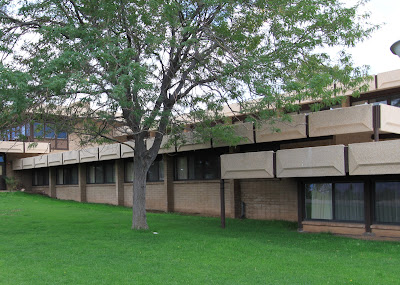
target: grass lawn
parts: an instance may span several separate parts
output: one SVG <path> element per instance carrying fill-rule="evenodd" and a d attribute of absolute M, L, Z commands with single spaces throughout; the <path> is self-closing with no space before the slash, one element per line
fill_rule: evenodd
<path fill-rule="evenodd" d="M 345 284 L 395 284 L 400 282 L 400 242 L 369 241 L 357 240 L 325 234 L 301 234 L 296 232 L 296 225 L 292 223 L 249 220 L 227 220 L 227 229 L 221 229 L 219 219 L 171 214 L 147 214 L 151 231 L 130 231 L 131 212 L 128 208 L 54 200 L 45 197 L 20 193 L 0 193 L 0 284 Z"/>

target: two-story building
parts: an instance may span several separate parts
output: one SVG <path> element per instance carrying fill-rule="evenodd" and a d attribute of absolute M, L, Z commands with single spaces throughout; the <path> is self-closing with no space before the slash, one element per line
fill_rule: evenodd
<path fill-rule="evenodd" d="M 211 140 L 200 143 L 193 141 L 191 132 L 185 133 L 187 144 L 180 146 L 161 147 L 158 157 L 149 170 L 147 180 L 146 209 L 151 210 L 188 213 L 215 216 L 220 215 L 220 180 L 224 179 L 226 216 L 235 218 L 267 219 L 297 221 L 300 230 L 311 232 L 324 231 L 345 234 L 400 237 L 400 107 L 400 70 L 375 75 L 368 91 L 357 98 L 349 97 L 342 106 L 317 112 L 309 112 L 306 104 L 298 114 L 293 114 L 291 122 L 280 122 L 275 125 L 280 131 L 275 133 L 269 124 L 256 129 L 252 123 L 237 121 L 234 126 L 237 134 L 244 138 L 241 143 L 235 148 Z M 40 141 L 36 148 L 28 148 L 29 142 L 13 142 L 11 133 L 5 141 L 0 142 L 0 175 L 16 176 L 27 191 L 43 193 L 54 198 L 96 203 L 132 206 L 132 183 L 133 151 L 126 143 L 134 147 L 134 142 L 128 140 L 122 144 L 103 145 L 82 149 L 73 140 L 73 134 L 53 134 L 47 142 Z M 148 148 L 152 145 L 154 139 L 150 138 L 146 141 Z M 33 138 L 35 126 L 29 126 Z M 60 146 L 67 148 L 61 151 Z"/>

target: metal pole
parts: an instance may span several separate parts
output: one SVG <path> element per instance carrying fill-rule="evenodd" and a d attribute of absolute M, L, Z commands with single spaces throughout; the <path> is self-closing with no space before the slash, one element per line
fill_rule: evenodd
<path fill-rule="evenodd" d="M 225 228 L 225 203 L 224 186 L 224 179 L 221 179 L 220 182 L 220 194 L 221 212 L 221 227 L 224 228 Z"/>

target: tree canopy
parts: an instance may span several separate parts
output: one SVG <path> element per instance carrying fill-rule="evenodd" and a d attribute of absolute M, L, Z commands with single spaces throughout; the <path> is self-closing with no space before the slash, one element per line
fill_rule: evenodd
<path fill-rule="evenodd" d="M 248 116 L 248 120 L 266 120 L 298 110 L 298 102 L 308 99 L 320 100 L 321 104 L 329 105 L 341 100 L 340 96 L 348 89 L 355 90 L 355 96 L 363 87 L 367 69 L 353 66 L 350 55 L 343 51 L 333 59 L 324 49 L 335 46 L 350 47 L 369 35 L 377 27 L 367 23 L 368 15 L 358 12 L 363 0 L 350 7 L 336 0 L 257 0 L 235 1 L 207 0 L 35 0 L 17 1 L 0 0 L 0 50 L 3 56 L 0 68 L 0 122 L 21 121 L 20 114 L 25 113 L 66 117 L 70 127 L 77 126 L 73 123 L 78 117 L 92 119 L 80 124 L 79 132 L 103 138 L 110 136 L 108 126 L 125 124 L 135 138 L 133 228 L 147 228 L 144 197 L 146 172 L 157 155 L 163 135 L 179 130 L 185 123 L 197 123 L 198 132 L 210 136 L 218 135 L 218 128 L 207 128 L 224 120 L 222 109 L 233 102 L 239 103 L 240 107 L 234 114 L 257 114 Z M 154 144 L 148 151 L 143 142 L 150 130 L 156 131 Z M 101 125 L 89 123 L 102 121 Z"/>

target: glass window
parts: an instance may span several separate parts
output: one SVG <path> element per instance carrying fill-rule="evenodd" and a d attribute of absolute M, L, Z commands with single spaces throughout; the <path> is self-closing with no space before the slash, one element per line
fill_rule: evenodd
<path fill-rule="evenodd" d="M 378 223 L 400 223 L 400 182 L 375 182 L 375 221 Z"/>
<path fill-rule="evenodd" d="M 95 182 L 95 166 L 93 165 L 88 165 L 87 168 L 87 183 L 92 184 L 96 183 Z"/>
<path fill-rule="evenodd" d="M 162 156 L 158 156 L 155 160 L 150 167 L 148 172 L 147 175 L 147 181 L 163 181 L 164 177 L 163 176 L 163 163 Z"/>
<path fill-rule="evenodd" d="M 4 156 L 2 155 L 0 155 L 0 162 L 4 162 Z"/>
<path fill-rule="evenodd" d="M 391 105 L 393 106 L 400 107 L 400 97 L 395 97 L 391 99 Z"/>
<path fill-rule="evenodd" d="M 335 220 L 352 221 L 364 221 L 364 188 L 362 183 L 335 183 L 334 191 L 335 191 Z"/>
<path fill-rule="evenodd" d="M 67 132 L 62 131 L 57 133 L 57 138 L 60 139 L 67 139 Z"/>
<path fill-rule="evenodd" d="M 49 185 L 49 169 L 47 168 L 41 168 L 39 169 L 34 169 L 32 175 L 32 185 L 35 186 L 45 186 Z"/>
<path fill-rule="evenodd" d="M 56 183 L 57 185 L 61 185 L 64 184 L 64 173 L 63 168 L 59 168 L 57 169 L 56 178 Z"/>
<path fill-rule="evenodd" d="M 99 164 L 98 163 L 95 167 L 95 182 L 96 184 L 100 184 L 104 183 L 104 170 L 103 165 Z"/>
<path fill-rule="evenodd" d="M 108 163 L 104 165 L 104 171 L 105 183 L 115 183 L 115 175 L 114 166 L 114 162 L 110 163 Z"/>
<path fill-rule="evenodd" d="M 208 153 L 200 152 L 198 153 L 192 153 L 185 156 L 181 156 L 176 158 L 175 174 L 175 179 L 180 180 L 187 180 L 185 179 L 194 180 L 204 180 L 219 179 L 220 175 L 219 165 L 220 167 L 219 159 L 219 155 L 212 153 L 213 154 Z"/>
<path fill-rule="evenodd" d="M 41 123 L 34 123 L 34 136 L 35 138 L 39 137 L 43 137 L 43 124 Z"/>
<path fill-rule="evenodd" d="M 90 184 L 98 184 L 111 183 L 115 183 L 115 176 L 114 161 L 110 161 L 112 162 L 100 162 L 92 163 L 87 165 L 87 183 Z"/>
<path fill-rule="evenodd" d="M 322 219 L 329 220 L 333 219 L 332 206 L 332 183 L 317 183 L 315 184 L 306 184 L 305 190 L 306 200 L 305 199 L 306 207 L 306 219 Z"/>
<path fill-rule="evenodd" d="M 51 139 L 55 138 L 55 134 L 53 126 L 50 124 L 46 124 L 45 127 L 45 138 L 47 138 Z"/>
<path fill-rule="evenodd" d="M 133 182 L 134 177 L 133 174 L 133 161 L 125 161 L 125 182 Z"/>
<path fill-rule="evenodd" d="M 359 222 L 364 221 L 364 183 L 314 183 L 305 185 L 305 199 L 306 219 L 330 220 L 345 221 L 355 221 Z"/>
<path fill-rule="evenodd" d="M 184 180 L 188 179 L 188 167 L 187 158 L 183 156 L 179 157 L 177 157 L 176 162 L 176 176 L 178 180 Z"/>

